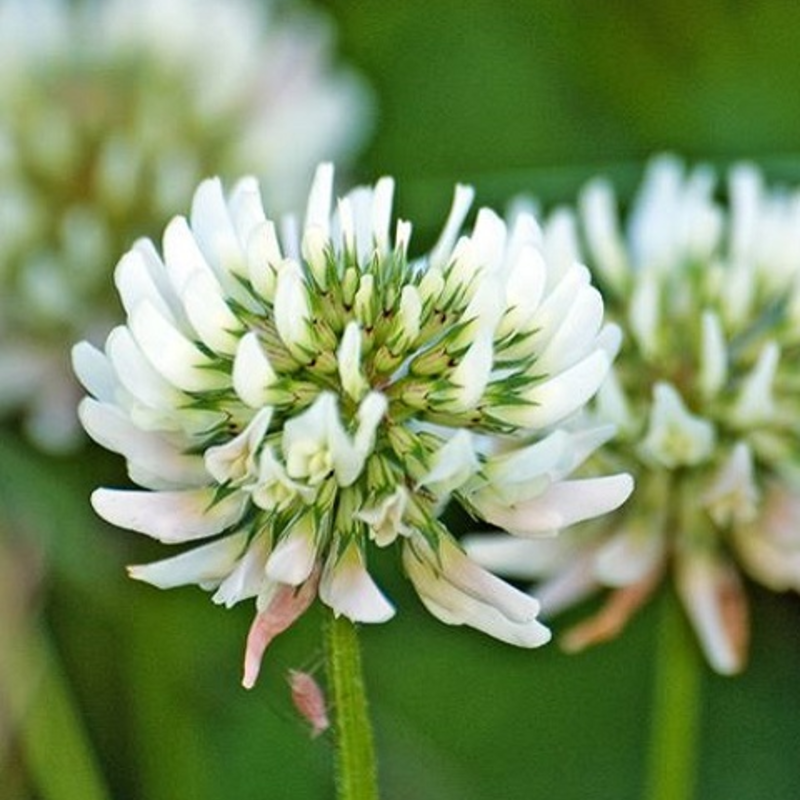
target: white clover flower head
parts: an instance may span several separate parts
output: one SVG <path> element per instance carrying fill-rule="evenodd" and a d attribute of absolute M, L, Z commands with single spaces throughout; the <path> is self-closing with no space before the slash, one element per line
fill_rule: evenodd
<path fill-rule="evenodd" d="M 348 159 L 363 139 L 368 126 L 369 94 L 356 75 L 331 64 L 331 30 L 325 18 L 308 12 L 277 13 L 273 3 L 251 0 L 80 0 L 0 0 L 0 49 L 4 54 L 0 85 L 0 335 L 0 413 L 20 413 L 33 441 L 50 450 L 68 449 L 81 441 L 74 408 L 80 393 L 69 372 L 68 343 L 84 337 L 100 343 L 119 312 L 108 278 L 108 265 L 137 236 L 157 234 L 164 219 L 185 209 L 199 180 L 208 175 L 239 176 L 246 168 L 262 175 L 273 206 L 281 211 L 296 207 L 319 159 Z M 196 280 L 185 310 L 230 338 L 230 332 L 209 316 L 226 313 L 225 304 L 208 307 L 204 302 L 214 292 L 202 276 Z M 143 244 L 132 260 L 152 257 Z M 117 279 L 128 280 L 123 269 Z"/>
<path fill-rule="evenodd" d="M 523 554 L 515 542 L 476 540 L 470 550 L 481 563 L 522 578 L 541 580 L 536 590 L 545 610 L 556 611 L 601 588 L 611 588 L 610 599 L 596 616 L 566 634 L 563 642 L 574 650 L 615 634 L 658 585 L 668 566 L 711 667 L 724 674 L 742 670 L 747 655 L 748 613 L 738 566 L 769 588 L 800 590 L 800 508 L 794 498 L 800 491 L 800 474 L 795 466 L 800 455 L 800 408 L 797 404 L 795 366 L 800 338 L 800 190 L 766 189 L 757 168 L 744 164 L 729 171 L 726 203 L 717 195 L 714 172 L 703 165 L 688 171 L 676 157 L 655 158 L 623 226 L 610 183 L 594 180 L 581 194 L 578 221 L 589 263 L 604 294 L 608 315 L 624 329 L 627 339 L 595 406 L 597 416 L 614 422 L 620 432 L 606 453 L 636 477 L 637 495 L 623 509 L 579 533 L 568 533 L 542 551 L 532 542 Z"/>
<path fill-rule="evenodd" d="M 387 621 L 395 610 L 367 571 L 371 547 L 399 546 L 407 573 L 430 612 L 449 624 L 466 624 L 520 646 L 535 647 L 549 640 L 549 631 L 537 620 L 538 602 L 470 562 L 438 515 L 452 498 L 478 517 L 528 538 L 616 509 L 633 488 L 628 474 L 568 480 L 571 472 L 610 436 L 611 427 L 586 427 L 573 419 L 605 377 L 610 361 L 600 298 L 577 262 L 553 275 L 541 249 L 540 232 L 532 217 L 521 218 L 510 228 L 489 209 L 481 209 L 471 234 L 459 234 L 473 194 L 460 186 L 440 240 L 427 257 L 409 260 L 410 223 L 399 221 L 394 242 L 390 233 L 393 180 L 383 177 L 373 188 L 358 188 L 333 204 L 333 169 L 323 163 L 312 185 L 304 224 L 278 228 L 266 217 L 255 180 L 245 178 L 226 199 L 219 179 L 205 181 L 196 192 L 189 221 L 174 219 L 164 231 L 163 259 L 152 245 L 138 245 L 119 262 L 117 280 L 128 321 L 110 333 L 103 353 L 85 341 L 74 348 L 74 368 L 89 393 L 78 410 L 86 430 L 98 443 L 125 456 L 130 474 L 143 490 L 97 489 L 93 507 L 105 520 L 173 545 L 206 541 L 162 562 L 131 568 L 131 576 L 163 588 L 194 583 L 215 591 L 214 600 L 228 606 L 255 596 L 258 610 L 248 639 L 244 683 L 253 686 L 265 647 L 318 597 L 337 614 L 365 624 Z M 577 325 L 572 304 L 592 310 L 592 325 Z M 527 270 L 534 293 L 511 291 Z M 194 291 L 200 285 L 209 314 L 198 314 Z"/>

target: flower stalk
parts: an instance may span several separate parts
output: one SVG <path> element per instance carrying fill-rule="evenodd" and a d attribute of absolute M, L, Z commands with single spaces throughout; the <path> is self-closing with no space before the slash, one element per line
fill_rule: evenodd
<path fill-rule="evenodd" d="M 372 729 L 369 716 L 361 659 L 360 648 L 356 626 L 344 616 L 335 617 L 332 613 L 325 624 L 327 650 L 326 655 L 329 686 L 332 693 L 335 716 L 337 799 L 342 800 L 378 800 L 377 770 Z"/>
<path fill-rule="evenodd" d="M 692 800 L 695 791 L 701 691 L 701 656 L 674 592 L 667 588 L 663 593 L 662 610 L 659 628 L 659 644 L 655 662 L 656 666 L 645 798 L 649 800 Z"/>

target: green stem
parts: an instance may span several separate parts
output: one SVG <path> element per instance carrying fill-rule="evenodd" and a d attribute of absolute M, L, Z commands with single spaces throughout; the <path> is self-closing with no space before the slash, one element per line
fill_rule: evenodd
<path fill-rule="evenodd" d="M 335 713 L 336 749 L 336 776 L 338 800 L 378 800 L 377 773 L 373 737 L 368 711 L 358 638 L 354 624 L 344 617 L 332 618 L 327 623 L 327 667 L 329 686 L 332 693 Z"/>
<path fill-rule="evenodd" d="M 664 593 L 659 645 L 656 656 L 656 668 L 648 768 L 647 800 L 691 800 L 695 790 L 701 691 L 702 663 L 699 650 L 676 598 L 668 587 Z"/>

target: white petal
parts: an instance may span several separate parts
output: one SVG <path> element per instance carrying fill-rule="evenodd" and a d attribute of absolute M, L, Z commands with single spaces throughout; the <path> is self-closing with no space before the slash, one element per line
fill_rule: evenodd
<path fill-rule="evenodd" d="M 612 536 L 598 551 L 595 558 L 594 574 L 598 581 L 606 586 L 619 587 L 631 585 L 643 580 L 653 571 L 665 555 L 666 543 L 662 536 L 646 527 L 624 527 Z"/>
<path fill-rule="evenodd" d="M 99 444 L 107 449 L 122 455 L 128 460 L 128 467 L 132 478 L 141 485 L 153 489 L 199 486 L 208 484 L 210 477 L 200 456 L 187 454 L 157 433 L 142 431 L 131 422 L 127 415 L 115 406 L 98 402 L 90 398 L 84 398 L 78 406 L 79 417 L 88 434 Z M 137 479 L 146 474 L 150 480 L 145 483 Z"/>
<path fill-rule="evenodd" d="M 143 300 L 147 300 L 167 319 L 174 320 L 172 309 L 163 296 L 163 288 L 157 285 L 152 272 L 149 268 L 147 260 L 141 249 L 133 248 L 120 259 L 114 271 L 114 281 L 122 304 L 126 312 L 130 314 L 133 308 Z"/>
<path fill-rule="evenodd" d="M 145 357 L 128 328 L 121 326 L 111 331 L 106 342 L 106 351 L 120 381 L 129 392 L 146 406 L 156 409 L 177 409 L 186 403 L 186 396 L 159 374 Z"/>
<path fill-rule="evenodd" d="M 474 197 L 474 188 L 459 184 L 455 188 L 454 199 L 447 220 L 436 244 L 428 257 L 429 268 L 444 268 L 450 259 L 452 251 L 462 225 L 466 217 Z"/>
<path fill-rule="evenodd" d="M 711 457 L 716 443 L 716 430 L 712 422 L 691 413 L 685 404 L 679 392 L 669 383 L 658 382 L 653 389 L 653 404 L 651 409 L 648 433 L 641 445 L 641 451 L 645 456 L 670 469 L 680 466 L 692 466 L 702 463 Z"/>
<path fill-rule="evenodd" d="M 180 332 L 149 303 L 145 300 L 134 309 L 129 319 L 129 328 L 141 350 L 155 369 L 168 381 L 178 388 L 187 391 L 205 391 L 229 386 L 229 377 L 213 369 L 215 362 L 201 352 L 184 334 Z"/>
<path fill-rule="evenodd" d="M 449 393 L 445 407 L 451 413 L 458 413 L 470 410 L 476 406 L 483 395 L 489 380 L 493 364 L 493 339 L 491 331 L 487 330 L 478 335 L 461 360 L 447 378 L 457 387 Z"/>
<path fill-rule="evenodd" d="M 476 454 L 472 434 L 466 429 L 459 429 L 433 456 L 431 467 L 430 471 L 419 481 L 420 485 L 426 486 L 438 494 L 448 494 L 462 486 L 475 474 L 481 466 Z"/>
<path fill-rule="evenodd" d="M 247 532 L 240 532 L 187 551 L 177 556 L 144 565 L 136 565 L 128 568 L 128 574 L 132 578 L 146 582 L 159 588 L 165 589 L 192 584 L 196 584 L 208 588 L 218 586 L 221 581 L 229 575 L 240 556 L 247 541 Z"/>
<path fill-rule="evenodd" d="M 762 348 L 757 362 L 745 379 L 732 411 L 731 416 L 735 423 L 743 427 L 750 427 L 769 421 L 774 414 L 775 406 L 773 395 L 773 385 L 780 358 L 780 349 L 775 341 L 770 341 Z"/>
<path fill-rule="evenodd" d="M 227 274 L 246 276 L 246 262 L 226 204 L 221 182 L 217 177 L 203 181 L 194 194 L 191 211 L 191 229 L 202 253 L 220 277 Z"/>
<path fill-rule="evenodd" d="M 520 580 L 531 580 L 548 576 L 564 566 L 573 554 L 574 546 L 565 536 L 537 539 L 526 539 L 504 534 L 471 534 L 460 541 L 469 557 L 487 570 Z"/>
<path fill-rule="evenodd" d="M 207 273 L 213 277 L 214 273 L 199 248 L 185 218 L 181 217 L 174 217 L 165 229 L 163 237 L 163 249 L 167 275 L 175 293 L 179 298 L 182 294 L 187 282 L 195 273 Z"/>
<path fill-rule="evenodd" d="M 223 291 L 216 279 L 206 272 L 197 272 L 188 279 L 181 298 L 189 321 L 203 343 L 214 352 L 231 355 L 236 351 L 238 336 L 243 331 L 243 324 L 231 310 L 225 299 Z"/>
<path fill-rule="evenodd" d="M 533 387 L 527 394 L 531 405 L 492 408 L 492 414 L 505 421 L 525 427 L 536 429 L 546 428 L 563 420 L 586 404 L 598 390 L 609 370 L 610 360 L 606 352 L 598 350 L 565 371 Z"/>
<path fill-rule="evenodd" d="M 281 583 L 293 586 L 298 586 L 309 578 L 317 562 L 317 549 L 314 532 L 314 514 L 310 512 L 305 514 L 296 522 L 292 526 L 289 532 L 280 539 L 267 560 L 265 571 L 268 578 Z"/>
<path fill-rule="evenodd" d="M 312 344 L 310 336 L 311 315 L 308 297 L 308 290 L 299 264 L 292 260 L 286 260 L 281 264 L 278 274 L 274 305 L 274 315 L 276 328 L 282 340 L 292 354 L 301 357 L 303 347 L 309 348 Z"/>
<path fill-rule="evenodd" d="M 710 399 L 719 393 L 724 385 L 727 378 L 728 368 L 728 358 L 727 349 L 721 322 L 717 314 L 710 311 L 704 311 L 702 317 L 701 361 L 699 379 L 701 389 L 705 398 Z"/>
<path fill-rule="evenodd" d="M 320 230 L 324 238 L 328 238 L 330 234 L 330 227 L 331 209 L 333 194 L 334 168 L 331 163 L 323 163 L 317 167 L 309 194 L 305 220 L 305 228 L 315 227 Z"/>
<path fill-rule="evenodd" d="M 234 187 L 229 203 L 230 215 L 235 228 L 237 237 L 240 243 L 247 243 L 254 231 L 262 225 L 266 220 L 258 182 L 256 178 L 249 176 L 239 180 Z"/>
<path fill-rule="evenodd" d="M 220 584 L 212 599 L 214 603 L 229 608 L 241 601 L 261 595 L 267 582 L 265 576 L 265 564 L 270 551 L 269 536 L 265 533 L 260 533 L 254 537 L 247 548 L 227 576 Z"/>
<path fill-rule="evenodd" d="M 269 427 L 272 416 L 272 409 L 268 407 L 258 412 L 238 435 L 224 444 L 210 447 L 206 450 L 204 458 L 206 469 L 221 485 L 227 482 L 239 483 L 256 475 L 257 471 L 256 456 Z"/>
<path fill-rule="evenodd" d="M 340 380 L 343 390 L 354 400 L 358 402 L 368 389 L 368 384 L 361 370 L 361 331 L 357 322 L 349 321 L 343 332 L 337 354 L 337 362 Z"/>
<path fill-rule="evenodd" d="M 558 482 L 551 485 L 538 496 L 514 506 L 502 505 L 485 493 L 476 493 L 469 499 L 483 519 L 519 536 L 529 536 L 546 535 L 573 524 L 605 514 L 616 509 L 629 497 L 633 489 L 633 480 L 627 473 L 609 476 Z"/>
<path fill-rule="evenodd" d="M 388 254 L 389 248 L 389 229 L 391 220 L 392 204 L 394 189 L 394 182 L 392 178 L 382 177 L 375 185 L 373 197 L 372 224 L 373 241 L 378 252 L 382 255 Z"/>
<path fill-rule="evenodd" d="M 94 490 L 91 498 L 94 509 L 102 518 L 114 525 L 145 534 L 166 543 L 176 543 L 209 537 L 218 534 L 236 523 L 244 512 L 248 497 L 240 492 L 233 493 L 214 504 L 215 490 L 211 488 L 156 492 L 102 489 Z"/>
<path fill-rule="evenodd" d="M 102 402 L 114 402 L 117 388 L 117 382 L 111 365 L 107 356 L 88 342 L 83 341 L 72 347 L 72 366 L 80 382 L 89 393 Z"/>
<path fill-rule="evenodd" d="M 474 564 L 464 567 L 458 558 L 447 552 L 447 563 L 439 567 L 436 556 L 425 542 L 418 539 L 414 543 L 406 542 L 403 551 L 403 562 L 407 573 L 426 608 L 440 620 L 451 625 L 468 625 L 505 642 L 524 647 L 537 647 L 550 640 L 550 632 L 536 618 L 540 607 L 536 600 L 512 587 Z M 456 549 L 453 545 L 442 544 L 446 547 Z M 460 559 L 469 560 L 462 553 Z"/>
<path fill-rule="evenodd" d="M 270 386 L 276 381 L 277 377 L 266 354 L 260 344 L 258 335 L 254 330 L 246 334 L 239 340 L 234 361 L 232 373 L 232 381 L 234 389 L 243 402 L 252 408 L 260 408 L 267 405 Z"/>
<path fill-rule="evenodd" d="M 319 588 L 320 599 L 333 610 L 336 616 L 344 615 L 354 622 L 377 623 L 386 621 L 394 615 L 394 608 L 378 588 L 365 568 L 361 554 L 356 545 L 349 545 L 347 549 L 338 559 L 333 551 L 325 564 Z"/>

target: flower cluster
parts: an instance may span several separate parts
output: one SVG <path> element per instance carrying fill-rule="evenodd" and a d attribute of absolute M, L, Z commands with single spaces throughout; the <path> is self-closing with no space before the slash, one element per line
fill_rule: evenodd
<path fill-rule="evenodd" d="M 489 209 L 480 209 L 471 235 L 459 235 L 472 201 L 472 190 L 460 185 L 438 242 L 424 258 L 408 258 L 411 224 L 400 220 L 390 235 L 393 182 L 387 178 L 348 193 L 333 206 L 333 168 L 323 164 L 312 183 L 303 229 L 292 218 L 277 226 L 265 215 L 256 180 L 244 178 L 227 198 L 217 178 L 199 185 L 189 218 L 175 217 L 163 233 L 163 258 L 149 241 L 141 240 L 120 260 L 115 277 L 128 322 L 110 332 L 103 352 L 84 342 L 74 349 L 74 369 L 91 395 L 78 409 L 86 430 L 100 444 L 126 457 L 130 476 L 143 490 L 97 489 L 92 505 L 108 521 L 173 545 L 211 540 L 158 563 L 130 568 L 132 576 L 163 588 L 194 583 L 215 591 L 214 601 L 227 606 L 255 596 L 257 607 L 245 654 L 245 686 L 256 680 L 265 647 L 318 597 L 337 614 L 365 624 L 388 620 L 395 610 L 367 572 L 369 547 L 400 546 L 404 568 L 426 607 L 446 624 L 467 624 L 511 644 L 532 648 L 547 641 L 550 633 L 537 619 L 539 603 L 470 561 L 439 517 L 451 498 L 474 515 L 522 537 L 541 535 L 619 507 L 633 488 L 628 474 L 570 480 L 567 476 L 612 435 L 612 425 L 559 425 L 572 420 L 604 380 L 620 337 L 615 326 L 603 326 L 603 304 L 584 267 L 544 239 L 534 217 L 521 213 L 509 226 Z"/>
<path fill-rule="evenodd" d="M 197 183 L 208 174 L 240 175 L 244 169 L 264 175 L 268 192 L 282 202 L 296 198 L 321 158 L 344 158 L 362 138 L 368 95 L 354 75 L 329 67 L 330 30 L 323 19 L 305 14 L 277 18 L 269 4 L 247 0 L 76 0 L 0 0 L 0 45 L 4 63 L 0 78 L 0 333 L 0 411 L 22 409 L 33 440 L 52 450 L 74 444 L 79 429 L 73 414 L 78 392 L 69 376 L 67 343 L 86 336 L 101 341 L 119 310 L 109 289 L 108 266 L 135 236 L 154 234 L 165 218 L 185 208 Z"/>
<path fill-rule="evenodd" d="M 662 156 L 654 161 L 629 214 L 626 234 L 622 234 L 612 188 L 605 180 L 594 181 L 582 194 L 578 220 L 593 271 L 604 293 L 609 314 L 624 328 L 627 338 L 612 373 L 597 397 L 597 415 L 618 425 L 619 436 L 605 453 L 612 463 L 633 473 L 638 484 L 635 499 L 602 523 L 555 541 L 536 544 L 477 538 L 471 552 L 481 562 L 524 579 L 544 578 L 537 591 L 542 603 L 553 612 L 604 586 L 613 590 L 602 611 L 564 636 L 567 647 L 578 648 L 615 634 L 658 585 L 667 567 L 711 666 L 721 673 L 733 673 L 744 667 L 748 637 L 748 611 L 737 563 L 752 577 L 773 590 L 800 589 L 800 410 L 796 364 L 800 349 L 800 193 L 765 189 L 759 171 L 745 164 L 730 170 L 727 206 L 715 197 L 714 172 L 702 166 L 687 172 L 677 159 Z M 569 215 L 557 214 L 552 224 L 569 223 Z"/>

